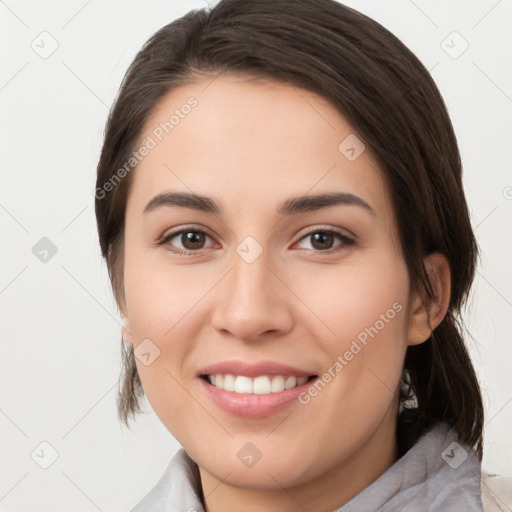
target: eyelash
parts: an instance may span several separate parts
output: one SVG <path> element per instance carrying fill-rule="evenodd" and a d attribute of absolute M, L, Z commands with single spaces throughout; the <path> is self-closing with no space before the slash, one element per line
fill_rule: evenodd
<path fill-rule="evenodd" d="M 308 251 L 323 254 L 332 254 L 333 252 L 337 252 L 355 244 L 355 240 L 349 237 L 343 233 L 337 230 L 317 228 L 305 234 L 298 240 L 300 241 L 314 234 L 319 233 L 333 235 L 337 236 L 343 243 L 336 246 L 325 250 L 309 249 L 305 249 Z M 203 234 L 211 238 L 206 232 L 200 229 L 190 228 L 185 228 L 178 231 L 168 234 L 158 241 L 157 245 L 161 246 L 168 243 L 170 240 L 179 235 L 190 232 Z M 200 249 L 193 251 L 186 251 L 173 249 L 169 248 L 170 251 L 181 256 L 192 255 L 196 255 L 204 249 Z"/>

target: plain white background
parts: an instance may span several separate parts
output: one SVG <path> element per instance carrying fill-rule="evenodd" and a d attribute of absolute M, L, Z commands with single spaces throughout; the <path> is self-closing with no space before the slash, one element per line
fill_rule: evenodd
<path fill-rule="evenodd" d="M 0 272 L 1 343 L 0 422 L 1 434 L 0 511 L 128 511 L 155 484 L 179 446 L 146 403 L 146 412 L 129 431 L 117 422 L 115 397 L 120 365 L 120 321 L 97 240 L 94 212 L 95 171 L 106 117 L 124 73 L 139 48 L 156 30 L 193 8 L 207 7 L 206 1 L 35 1 L 1 0 L 0 4 L 1 36 L 0 101 L 1 105 Z M 510 340 L 512 309 L 512 271 L 510 263 L 512 223 L 511 124 L 512 102 L 512 2 L 508 0 L 452 1 L 428 0 L 354 0 L 346 3 L 375 19 L 396 34 L 430 70 L 446 102 L 456 130 L 465 169 L 465 185 L 473 223 L 483 253 L 467 318 L 473 339 L 468 341 L 483 387 L 487 413 L 484 469 L 512 476 L 512 347 Z M 43 236 L 51 240 L 57 252 L 42 263 L 32 250 Z M 52 56 L 40 55 L 58 45 Z"/>

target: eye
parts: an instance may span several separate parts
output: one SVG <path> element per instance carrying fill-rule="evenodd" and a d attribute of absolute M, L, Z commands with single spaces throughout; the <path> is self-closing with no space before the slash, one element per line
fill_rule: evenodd
<path fill-rule="evenodd" d="M 176 249 L 169 247 L 170 250 L 179 254 L 189 254 L 200 251 L 200 250 L 205 248 L 204 245 L 205 238 L 210 238 L 208 234 L 202 230 L 189 228 L 187 229 L 182 229 L 173 233 L 168 234 L 159 241 L 159 245 L 165 245 L 173 246 L 176 245 L 170 242 L 176 238 L 178 242 L 182 244 L 183 249 Z"/>
<path fill-rule="evenodd" d="M 317 229 L 308 233 L 300 239 L 301 241 L 309 238 L 312 242 L 311 244 L 315 252 L 332 252 L 345 249 L 345 248 L 354 244 L 355 240 L 349 237 L 340 231 L 329 229 L 318 229 Z M 337 238 L 342 242 L 336 246 L 332 247 L 333 241 Z"/>

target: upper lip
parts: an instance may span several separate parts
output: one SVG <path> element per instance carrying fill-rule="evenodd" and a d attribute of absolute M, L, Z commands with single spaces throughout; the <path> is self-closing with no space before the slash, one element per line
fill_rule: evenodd
<path fill-rule="evenodd" d="M 230 361 L 224 361 L 210 365 L 199 370 L 197 375 L 207 375 L 224 374 L 241 375 L 253 378 L 264 375 L 276 375 L 302 377 L 308 377 L 316 374 L 312 372 L 287 365 L 271 361 L 264 361 L 257 363 L 250 363 L 240 360 L 232 360 Z"/>

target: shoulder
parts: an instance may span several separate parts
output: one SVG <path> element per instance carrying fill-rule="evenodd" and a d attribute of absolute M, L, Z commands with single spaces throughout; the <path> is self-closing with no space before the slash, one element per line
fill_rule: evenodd
<path fill-rule="evenodd" d="M 484 512 L 501 512 L 505 510 L 509 510 L 512 505 L 512 476 L 497 475 L 486 471 L 482 469 L 480 482 L 482 503 Z"/>

